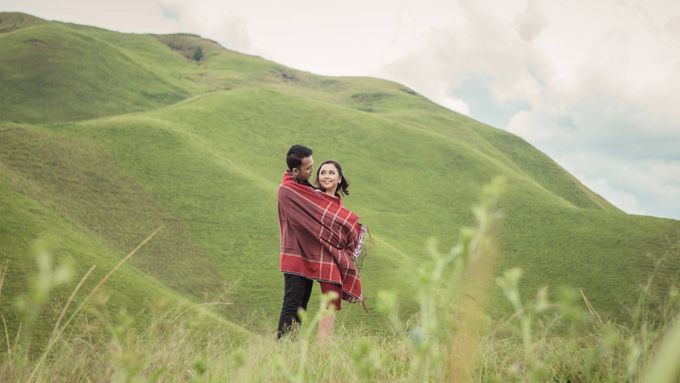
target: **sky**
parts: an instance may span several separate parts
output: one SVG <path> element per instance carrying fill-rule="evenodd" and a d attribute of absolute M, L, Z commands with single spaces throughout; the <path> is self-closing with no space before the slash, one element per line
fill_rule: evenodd
<path fill-rule="evenodd" d="M 148 33 L 190 32 L 218 41 L 223 46 L 318 74 L 375 76 L 401 82 L 443 106 L 519 136 L 541 150 L 594 191 L 628 213 L 680 219 L 680 105 L 680 0 L 654 0 L 642 2 L 623 0 L 469 0 L 361 0 L 291 0 L 287 1 L 259 0 L 240 1 L 222 0 L 118 0 L 114 2 L 97 0 L 0 0 L 0 11 L 20 11 L 51 20 L 67 21 L 125 32 Z"/>

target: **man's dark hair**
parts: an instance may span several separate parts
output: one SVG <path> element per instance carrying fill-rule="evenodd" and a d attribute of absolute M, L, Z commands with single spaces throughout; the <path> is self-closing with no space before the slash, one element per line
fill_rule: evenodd
<path fill-rule="evenodd" d="M 300 166 L 302 162 L 302 159 L 311 156 L 313 152 L 312 149 L 306 147 L 301 145 L 295 145 L 291 146 L 287 154 L 286 161 L 289 171 Z"/>

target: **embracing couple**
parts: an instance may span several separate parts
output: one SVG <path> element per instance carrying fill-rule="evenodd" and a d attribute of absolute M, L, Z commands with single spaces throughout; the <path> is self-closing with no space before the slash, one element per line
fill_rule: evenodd
<path fill-rule="evenodd" d="M 355 262 L 361 252 L 367 228 L 359 223 L 359 217 L 343 207 L 341 195 L 348 195 L 349 182 L 344 175 L 340 164 L 331 160 L 323 162 L 318 168 L 314 186 L 308 181 L 315 168 L 311 149 L 301 145 L 294 145 L 289 150 L 286 157 L 287 167 L 278 190 L 278 201 L 280 236 L 280 269 L 284 274 L 284 297 L 278 325 L 278 339 L 290 332 L 301 321 L 297 314 L 299 309 L 307 309 L 314 280 L 318 281 L 323 294 L 334 292 L 335 299 L 329 302 L 330 313 L 322 317 L 319 323 L 318 338 L 320 342 L 327 342 L 332 334 L 336 311 L 340 310 L 342 300 L 364 303 L 359 275 Z"/>

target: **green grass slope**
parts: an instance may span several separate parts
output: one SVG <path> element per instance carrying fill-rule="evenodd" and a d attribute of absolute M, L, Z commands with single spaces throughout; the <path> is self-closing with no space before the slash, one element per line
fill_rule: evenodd
<path fill-rule="evenodd" d="M 26 14 L 14 12 L 3 12 L 0 18 L 0 33 L 5 32 L 11 31 L 22 28 L 40 24 L 45 23 L 46 21 L 37 17 Z"/>
<path fill-rule="evenodd" d="M 158 226 L 165 228 L 128 266 L 142 281 L 147 278 L 168 291 L 194 301 L 225 299 L 233 304 L 219 314 L 247 327 L 269 332 L 275 326 L 282 293 L 282 278 L 278 270 L 278 230 L 276 216 L 276 189 L 284 168 L 284 153 L 293 142 L 314 147 L 316 162 L 332 157 L 342 163 L 353 186 L 345 204 L 359 214 L 375 239 L 362 271 L 367 296 L 374 297 L 379 289 L 398 290 L 404 310 L 413 311 L 412 287 L 417 281 L 414 271 L 427 257 L 424 244 L 429 237 L 438 238 L 441 251 L 455 244 L 459 230 L 474 221 L 470 209 L 483 185 L 499 174 L 507 178 L 509 186 L 501 204 L 505 213 L 497 271 L 519 265 L 527 271 L 525 293 L 544 285 L 580 287 L 601 313 L 623 321 L 637 298 L 637 287 L 646 281 L 660 257 L 667 258 L 655 279 L 654 291 L 662 292 L 679 276 L 680 221 L 625 214 L 588 189 L 548 157 L 518 137 L 447 110 L 399 84 L 378 79 L 322 77 L 221 48 L 213 42 L 190 35 L 159 36 L 124 34 L 83 26 L 50 22 L 0 34 L 0 77 L 2 106 L 0 112 L 0 174 L 3 209 L 13 213 L 0 221 L 0 254 L 24 270 L 30 270 L 30 244 L 42 231 L 34 228 L 35 208 L 52 216 L 45 223 L 56 237 L 80 236 L 69 248 L 84 266 L 101 258 L 121 256 Z M 339 319 L 347 324 L 359 322 L 377 329 L 382 321 L 376 313 L 364 314 L 356 307 L 347 305 Z M 122 301 L 137 302 L 134 293 L 148 288 L 136 279 L 118 293 Z M 58 57 L 62 61 L 45 72 L 23 65 L 47 57 Z M 35 38 L 49 41 L 50 51 L 47 55 L 24 41 Z M 97 69 L 104 58 L 115 63 L 106 77 Z M 505 305 L 497 292 L 489 310 L 503 312 Z M 33 91 L 21 87 L 18 74 L 32 79 Z M 8 285 L 17 292 L 22 273 L 8 279 Z M 94 86 L 77 86 L 78 92 L 68 93 L 72 83 L 87 81 Z M 43 94 L 69 94 L 61 100 L 41 98 Z M 16 210 L 20 200 L 33 207 Z M 108 109 L 93 108 L 94 104 L 111 105 Z"/>
<path fill-rule="evenodd" d="M 114 46 L 81 32 L 57 23 L 44 23 L 11 31 L 0 33 L 0 83 L 4 84 L 0 90 L 0 119 L 6 121 L 35 123 L 77 120 L 154 108 L 179 101 L 189 95 L 187 91 L 165 81 Z"/>
<path fill-rule="evenodd" d="M 61 216 L 78 225 L 103 240 L 104 244 L 121 252 L 132 249 L 156 228 L 163 226 L 162 233 L 131 262 L 135 265 L 162 280 L 172 287 L 202 298 L 219 291 L 224 284 L 224 277 L 211 267 L 204 252 L 195 246 L 182 222 L 174 219 L 146 192 L 118 171 L 112 160 L 101 147 L 94 142 L 76 139 L 66 139 L 34 128 L 22 126 L 13 126 L 6 129 L 0 129 L 0 159 L 6 172 L 12 175 L 10 180 L 17 191 L 30 195 L 42 205 L 53 209 Z M 183 278 L 185 274 L 201 274 L 201 277 Z"/>
<path fill-rule="evenodd" d="M 46 335 L 52 333 L 58 313 L 63 309 L 69 296 L 90 267 L 96 267 L 85 282 L 67 314 L 71 314 L 84 298 L 106 274 L 110 272 L 125 254 L 106 246 L 103 240 L 93 233 L 87 232 L 63 217 L 56 211 L 25 195 L 27 185 L 1 163 L 0 183 L 0 257 L 5 274 L 0 296 L 0 313 L 5 321 L 9 336 L 17 336 L 22 330 L 22 318 L 16 308 L 16 298 L 30 296 L 31 284 L 37 274 L 36 257 L 41 252 L 51 253 L 53 266 L 64 263 L 71 264 L 73 273 L 71 281 L 53 291 L 44 309 L 30 331 L 23 325 L 23 332 L 33 331 L 41 341 L 35 343 L 34 348 L 39 349 Z M 135 314 L 139 324 L 143 324 L 146 317 L 162 304 L 177 307 L 190 306 L 193 299 L 166 286 L 153 276 L 142 271 L 128 263 L 116 270 L 90 302 L 95 306 L 100 306 L 99 312 L 114 315 L 123 308 Z M 243 328 L 223 320 L 215 319 L 208 321 L 208 326 L 220 326 L 235 339 L 241 339 L 249 333 Z M 139 253 L 131 258 L 147 256 Z"/>

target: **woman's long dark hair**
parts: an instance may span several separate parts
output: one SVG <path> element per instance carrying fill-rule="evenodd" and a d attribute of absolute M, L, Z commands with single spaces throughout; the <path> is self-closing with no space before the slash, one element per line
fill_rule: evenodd
<path fill-rule="evenodd" d="M 338 162 L 333 160 L 326 160 L 319 165 L 317 169 L 316 180 L 316 184 L 315 182 L 316 187 L 323 191 L 326 191 L 320 186 L 319 179 L 320 171 L 323 165 L 328 164 L 333 164 L 337 170 L 341 180 L 335 192 L 336 197 L 340 197 L 340 193 L 345 195 L 349 195 L 348 187 L 349 189 L 349 183 L 345 176 L 344 176 L 342 168 Z"/>

